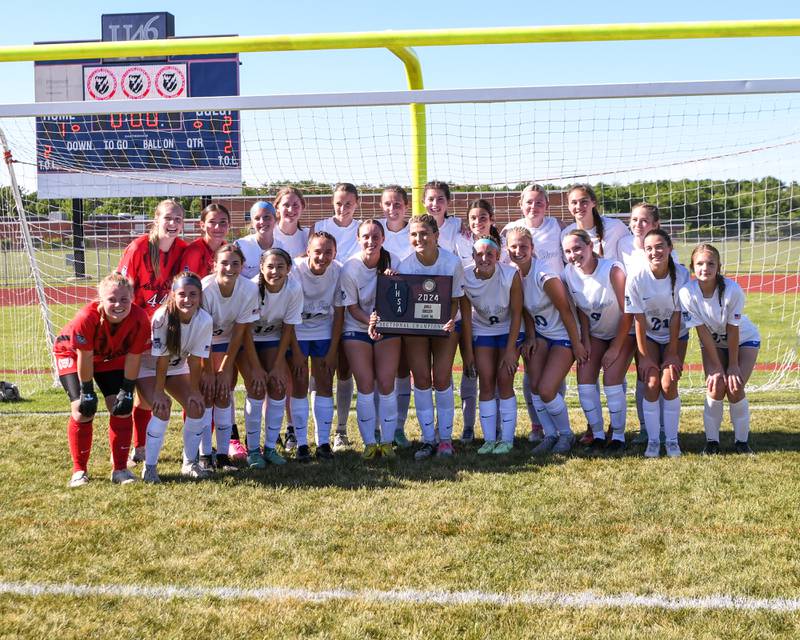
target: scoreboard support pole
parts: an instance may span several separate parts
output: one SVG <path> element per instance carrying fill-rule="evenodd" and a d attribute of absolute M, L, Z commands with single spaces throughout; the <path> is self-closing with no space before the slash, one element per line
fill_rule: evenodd
<path fill-rule="evenodd" d="M 82 198 L 72 198 L 72 213 L 73 259 L 74 279 L 86 279 L 85 266 L 84 222 L 83 218 L 84 208 L 84 202 Z"/>

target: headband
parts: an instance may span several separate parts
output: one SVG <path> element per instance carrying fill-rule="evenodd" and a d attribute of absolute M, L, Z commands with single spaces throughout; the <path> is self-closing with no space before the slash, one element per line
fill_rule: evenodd
<path fill-rule="evenodd" d="M 200 280 L 196 275 L 187 273 L 180 276 L 174 280 L 171 289 L 173 292 L 182 287 L 187 285 L 193 285 L 202 291 L 202 284 Z"/>
<path fill-rule="evenodd" d="M 491 238 L 487 237 L 482 237 L 475 241 L 473 245 L 473 249 L 476 250 L 482 245 L 487 245 L 496 250 L 500 253 L 500 248 L 498 244 Z"/>
<path fill-rule="evenodd" d="M 272 247 L 268 249 L 263 251 L 261 256 L 262 260 L 271 255 L 276 255 L 280 257 L 291 267 L 292 263 L 292 259 L 290 255 L 287 251 L 282 248 L 278 247 Z"/>

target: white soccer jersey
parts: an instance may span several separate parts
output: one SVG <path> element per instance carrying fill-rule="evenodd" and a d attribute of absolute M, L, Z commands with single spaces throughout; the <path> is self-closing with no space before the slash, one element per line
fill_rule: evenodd
<path fill-rule="evenodd" d="M 622 260 L 618 246 L 620 241 L 627 236 L 631 235 L 629 228 L 623 223 L 617 219 L 601 216 L 604 230 L 602 244 L 603 251 L 602 257 L 612 260 Z M 586 230 L 593 241 L 594 251 L 600 255 L 600 248 L 601 242 L 597 239 L 596 227 Z M 572 223 L 563 229 L 560 236 L 562 240 L 571 231 L 577 228 L 577 223 Z"/>
<path fill-rule="evenodd" d="M 179 375 L 189 373 L 187 358 L 193 356 L 208 358 L 210 349 L 213 326 L 213 321 L 210 315 L 201 308 L 196 310 L 189 323 L 180 325 L 181 338 L 180 343 L 180 349 L 178 354 L 169 354 L 167 350 L 167 310 L 165 305 L 155 311 L 151 323 L 151 352 L 143 354 L 138 378 L 153 377 L 156 373 L 156 361 L 159 356 L 170 355 L 170 360 L 167 375 Z"/>
<path fill-rule="evenodd" d="M 353 219 L 348 227 L 341 227 L 334 222 L 334 218 L 332 217 L 316 222 L 314 227 L 315 231 L 324 231 L 332 235 L 336 240 L 337 248 L 336 259 L 341 265 L 356 253 L 360 251 L 360 247 L 358 243 L 358 227 L 361 221 Z"/>
<path fill-rule="evenodd" d="M 511 317 L 510 308 L 510 295 L 513 278 L 518 272 L 516 268 L 500 263 L 496 264 L 494 273 L 487 279 L 479 279 L 474 272 L 475 266 L 472 262 L 464 271 L 464 290 L 472 305 L 472 324 L 474 336 L 495 336 L 509 333 Z"/>
<path fill-rule="evenodd" d="M 255 342 L 261 342 L 280 341 L 283 324 L 298 325 L 302 322 L 303 292 L 299 282 L 288 277 L 280 291 L 272 293 L 265 289 L 263 301 L 259 295 L 259 302 L 260 308 L 259 317 L 253 325 L 253 338 Z M 259 277 L 255 276 L 252 280 L 257 286 Z"/>
<path fill-rule="evenodd" d="M 241 276 L 236 279 L 233 292 L 229 297 L 223 297 L 220 291 L 215 274 L 211 274 L 202 279 L 203 291 L 203 299 L 202 306 L 211 316 L 213 320 L 213 326 L 212 345 L 225 344 L 230 341 L 234 325 L 251 323 L 257 320 L 259 315 L 258 288 L 253 282 Z"/>
<path fill-rule="evenodd" d="M 309 234 L 310 230 L 307 228 L 298 228 L 293 235 L 284 234 L 276 224 L 273 231 L 275 246 L 279 246 L 288 252 L 291 257 L 295 258 L 306 254 Z"/>
<path fill-rule="evenodd" d="M 661 344 L 668 344 L 670 335 L 670 324 L 673 312 L 680 311 L 679 289 L 689 281 L 689 273 L 683 265 L 676 264 L 676 278 L 674 286 L 669 275 L 664 278 L 657 279 L 650 268 L 640 269 L 627 277 L 625 295 L 625 312 L 629 314 L 644 314 L 646 322 L 646 335 L 653 340 Z M 682 321 L 680 335 L 685 335 L 687 331 Z"/>
<path fill-rule="evenodd" d="M 524 307 L 530 314 L 534 320 L 536 332 L 543 336 L 552 340 L 569 340 L 569 335 L 559 312 L 544 289 L 546 282 L 554 278 L 560 278 L 557 274 L 541 270 L 542 266 L 538 258 L 533 260 L 528 275 L 522 278 L 523 298 Z"/>
<path fill-rule="evenodd" d="M 514 228 L 527 228 L 531 233 L 534 245 L 534 253 L 540 266 L 540 270 L 556 274 L 560 274 L 564 267 L 563 253 L 561 243 L 561 228 L 557 219 L 547 216 L 539 227 L 528 227 L 525 218 L 514 221 L 506 225 L 502 230 L 501 235 L 505 241 L 508 231 Z"/>
<path fill-rule="evenodd" d="M 413 249 L 410 244 L 410 235 L 409 237 L 410 226 L 408 223 L 398 231 L 390 231 L 388 225 L 388 221 L 384 219 L 380 221 L 384 228 L 385 236 L 383 247 L 392 254 L 401 260 L 413 253 Z"/>
<path fill-rule="evenodd" d="M 697 280 L 691 280 L 680 289 L 679 294 L 683 318 L 687 328 L 705 325 L 711 333 L 718 347 L 727 349 L 727 325 L 739 326 L 739 344 L 760 340 L 760 335 L 758 329 L 743 312 L 745 296 L 741 288 L 735 281 L 725 277 L 725 288 L 721 305 L 717 288 L 710 298 L 705 298 L 700 288 Z"/>
<path fill-rule="evenodd" d="M 241 275 L 248 279 L 258 276 L 260 269 L 260 259 L 264 249 L 259 245 L 256 234 L 251 234 L 235 241 L 235 243 L 243 252 L 245 260 L 242 270 Z M 274 236 L 272 248 L 280 248 L 286 250 L 291 254 L 282 244 L 277 237 Z"/>
<path fill-rule="evenodd" d="M 309 268 L 307 258 L 296 258 L 294 267 L 290 273 L 290 277 L 298 281 L 303 292 L 302 323 L 295 327 L 296 336 L 298 340 L 323 340 L 331 338 L 335 307 L 340 306 L 339 279 L 342 264 L 335 260 L 329 265 L 324 274 L 320 275 L 313 274 Z"/>
<path fill-rule="evenodd" d="M 464 270 L 460 260 L 456 255 L 446 250 L 440 248 L 438 257 L 434 264 L 429 266 L 423 265 L 419 260 L 415 252 L 401 261 L 396 270 L 399 274 L 411 274 L 453 276 L 452 283 L 451 298 L 457 298 L 464 295 Z"/>
<path fill-rule="evenodd" d="M 598 263 L 593 273 L 588 275 L 581 272 L 572 264 L 567 264 L 562 274 L 562 278 L 565 283 L 576 306 L 588 316 L 590 325 L 590 335 L 603 340 L 610 340 L 615 337 L 623 315 L 611 283 L 610 274 L 613 266 L 623 269 L 621 263 L 603 258 L 598 258 Z"/>
<path fill-rule="evenodd" d="M 457 253 L 456 245 L 457 239 L 461 234 L 461 228 L 462 224 L 460 219 L 454 216 L 445 217 L 444 223 L 439 228 L 439 235 L 438 246 L 452 253 Z"/>
<path fill-rule="evenodd" d="M 339 282 L 341 305 L 347 307 L 356 304 L 369 316 L 375 307 L 375 301 L 377 286 L 377 269 L 367 267 L 364 263 L 359 252 L 348 260 L 342 267 Z M 357 321 L 351 314 L 348 309 L 345 309 L 343 331 L 350 331 L 367 332 L 368 325 Z M 399 262 L 397 257 L 390 254 L 391 258 L 391 268 L 395 269 Z"/>

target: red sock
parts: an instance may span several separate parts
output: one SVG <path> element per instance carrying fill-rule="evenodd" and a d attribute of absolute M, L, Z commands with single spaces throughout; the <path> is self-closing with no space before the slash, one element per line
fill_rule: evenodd
<path fill-rule="evenodd" d="M 78 422 L 70 417 L 68 423 L 67 435 L 71 455 L 73 462 L 73 472 L 80 471 L 86 471 L 91 450 L 93 429 L 92 422 Z"/>
<path fill-rule="evenodd" d="M 153 411 L 136 406 L 133 411 L 134 439 L 134 447 L 145 447 L 146 435 L 147 427 L 152 416 L 152 412 Z"/>
<path fill-rule="evenodd" d="M 112 455 L 114 471 L 127 469 L 127 461 L 129 453 L 133 428 L 132 417 L 128 417 L 110 416 L 109 425 L 109 437 Z"/>

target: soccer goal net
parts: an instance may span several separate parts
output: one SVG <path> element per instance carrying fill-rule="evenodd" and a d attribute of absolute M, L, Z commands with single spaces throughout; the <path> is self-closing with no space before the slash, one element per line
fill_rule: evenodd
<path fill-rule="evenodd" d="M 448 181 L 455 194 L 451 212 L 464 218 L 470 200 L 479 196 L 494 202 L 497 226 L 521 216 L 517 199 L 522 186 L 537 181 L 550 191 L 551 215 L 568 219 L 563 189 L 574 182 L 594 185 L 602 213 L 626 220 L 633 205 L 644 200 L 659 205 L 663 226 L 672 234 L 680 261 L 686 264 L 697 242 L 713 242 L 721 252 L 724 272 L 738 281 L 748 294 L 746 312 L 761 329 L 762 347 L 752 385 L 762 388 L 798 387 L 798 265 L 800 261 L 800 80 L 512 88 L 290 96 L 243 97 L 91 103 L 92 112 L 75 115 L 76 105 L 51 103 L 0 107 L 0 126 L 7 144 L 6 169 L 1 192 L 0 310 L 4 376 L 19 381 L 27 392 L 53 383 L 48 344 L 80 305 L 93 296 L 97 279 L 115 268 L 124 245 L 146 231 L 159 198 L 178 196 L 192 219 L 208 200 L 222 201 L 232 209 L 236 236 L 245 233 L 245 212 L 255 198 L 269 199 L 281 186 L 292 183 L 309 195 L 306 222 L 328 214 L 330 187 L 340 181 L 356 183 L 363 195 L 358 217 L 380 216 L 379 197 L 383 184 L 411 185 L 414 144 L 409 103 L 426 105 L 427 178 Z M 696 339 L 692 339 L 683 388 L 702 389 L 703 381 Z M 165 132 L 183 127 L 188 120 L 197 133 L 173 145 Z M 76 208 L 82 208 L 82 238 L 76 237 Z M 189 239 L 197 233 L 191 219 L 185 227 Z M 229 134 L 210 139 L 202 136 L 209 130 Z M 178 165 L 183 170 L 164 173 L 161 168 Z"/>

